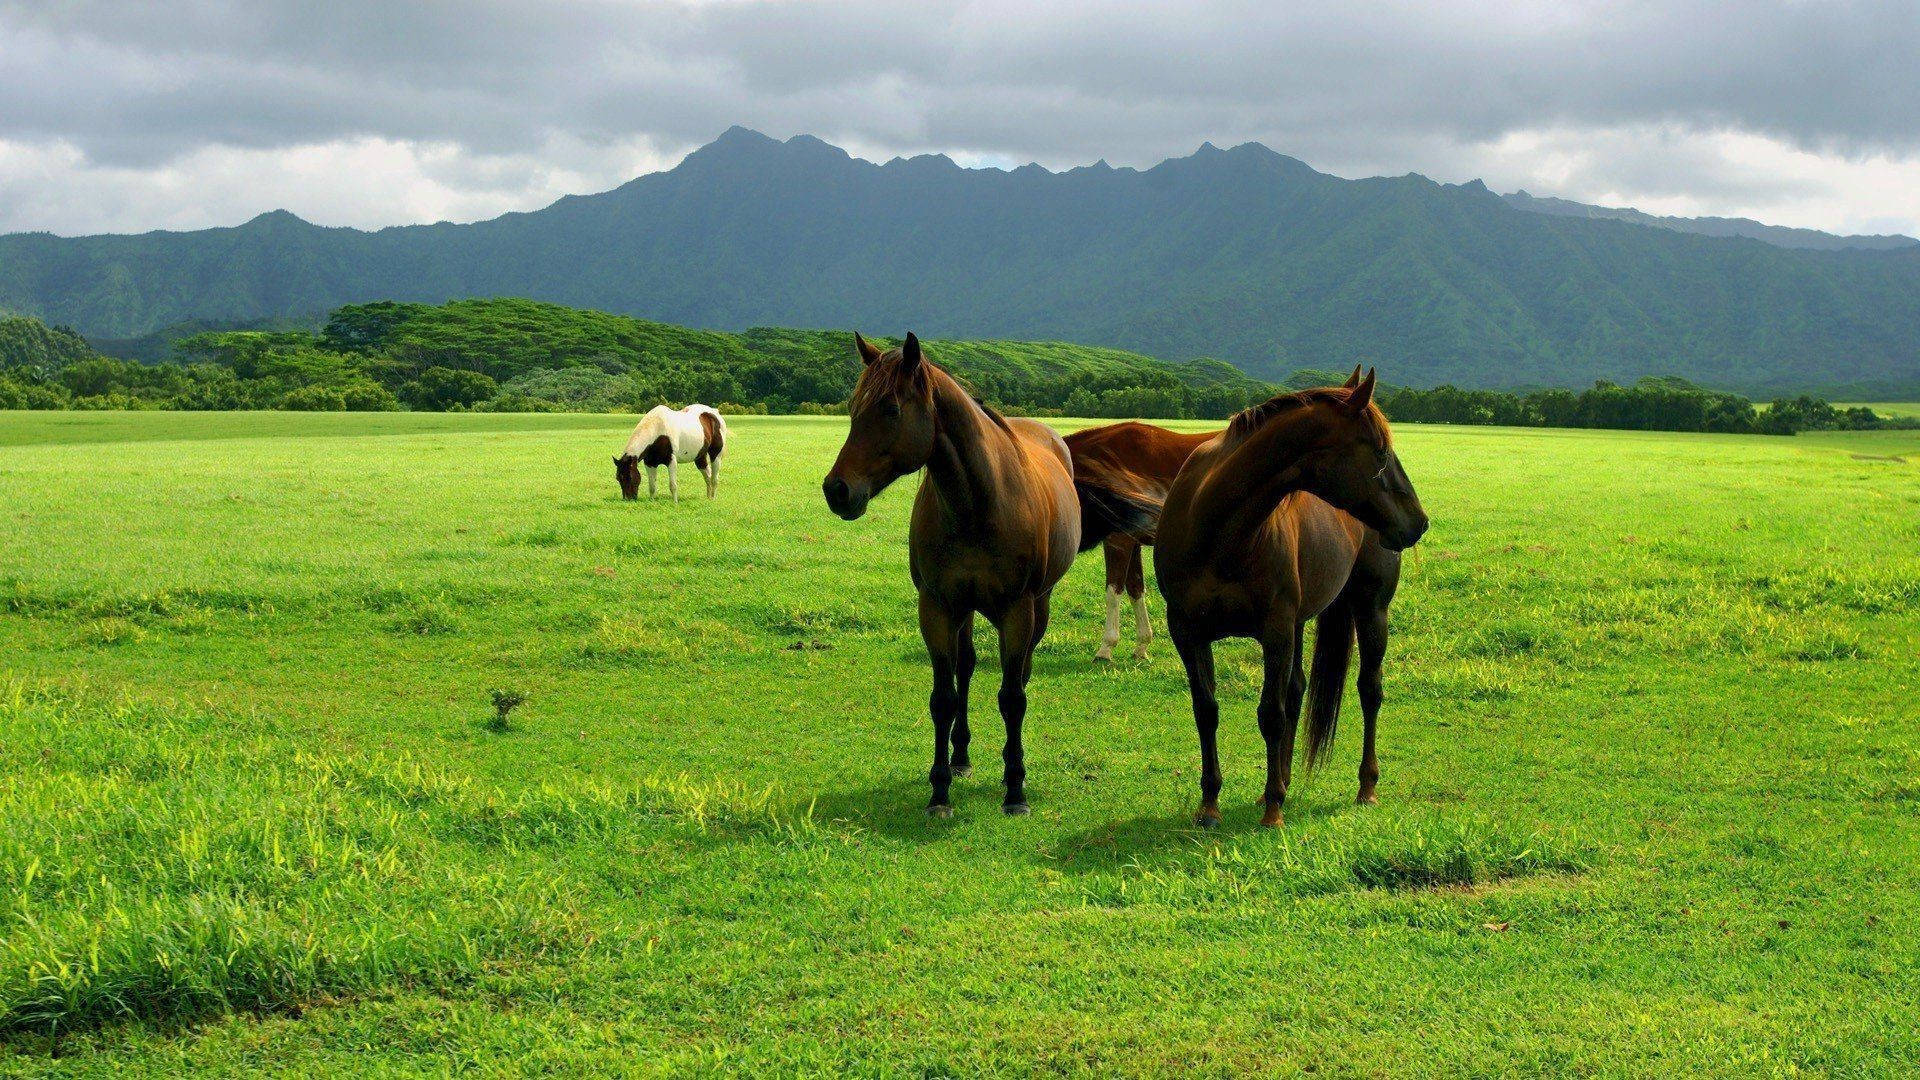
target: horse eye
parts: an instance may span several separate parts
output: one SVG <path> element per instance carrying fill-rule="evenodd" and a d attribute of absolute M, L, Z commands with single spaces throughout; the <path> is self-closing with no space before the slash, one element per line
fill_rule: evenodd
<path fill-rule="evenodd" d="M 889 418 L 896 418 L 900 416 L 902 411 L 900 405 L 896 402 L 889 401 L 884 404 L 883 411 L 883 415 Z"/>

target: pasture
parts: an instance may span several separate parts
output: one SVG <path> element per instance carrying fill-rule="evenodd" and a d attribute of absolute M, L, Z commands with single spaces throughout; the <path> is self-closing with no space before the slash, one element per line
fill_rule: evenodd
<path fill-rule="evenodd" d="M 1030 818 L 1000 815 L 992 677 L 974 682 L 977 772 L 955 783 L 952 820 L 926 817 L 929 679 L 904 562 L 910 479 L 851 524 L 827 513 L 818 485 L 846 430 L 844 418 L 737 418 L 716 499 L 621 503 L 610 465 L 634 418 L 585 416 L 0 413 L 0 1071 L 24 1075 L 254 1071 L 441 1073 L 452 1069 L 948 1076 L 1043 1073 L 1231 1075 L 1540 1074 L 1888 1075 L 1920 1065 L 1920 432 L 1755 437 L 1400 426 L 1395 436 L 1434 526 L 1408 559 L 1387 663 L 1379 806 L 1353 806 L 1358 710 L 1351 698 L 1332 764 L 1293 788 L 1283 830 L 1259 830 L 1258 655 L 1247 641 L 1220 646 L 1224 825 L 1192 829 L 1198 755 L 1180 667 L 1162 633 L 1148 661 L 1093 664 L 1103 608 L 1099 555 L 1084 556 L 1056 595 L 1053 625 L 1036 658 L 1026 733 Z M 527 694 L 505 732 L 488 729 L 495 688 Z"/>

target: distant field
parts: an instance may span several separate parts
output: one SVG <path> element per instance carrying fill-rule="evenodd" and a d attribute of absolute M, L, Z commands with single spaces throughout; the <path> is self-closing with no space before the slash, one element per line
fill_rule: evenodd
<path fill-rule="evenodd" d="M 1871 403 L 1846 403 L 1847 407 L 1863 404 L 1883 416 L 1920 417 L 1920 403 L 1912 402 L 1875 402 Z"/>
<path fill-rule="evenodd" d="M 1061 587 L 1034 677 L 1027 737 L 1033 817 L 999 815 L 991 660 L 972 699 L 982 768 L 957 786 L 953 821 L 925 818 L 928 679 L 904 565 L 909 482 L 850 525 L 826 513 L 817 486 L 845 430 L 843 418 L 738 418 L 716 501 L 620 503 L 608 460 L 632 422 L 620 416 L 0 414 L 0 1049 L 0 1073 L 22 1074 L 562 1072 L 949 1075 L 1099 1072 L 1120 1075 L 1901 1074 L 1920 1067 L 1920 728 L 1920 432 L 1753 437 L 1406 426 L 1395 434 L 1435 525 L 1409 560 L 1386 677 L 1380 807 L 1354 808 L 1355 730 L 1343 731 L 1334 763 L 1293 791 L 1283 831 L 1258 830 L 1257 654 L 1244 642 L 1220 650 L 1227 822 L 1214 834 L 1190 830 L 1197 758 L 1180 667 L 1163 638 L 1148 662 L 1096 666 L 1101 566 L 1086 557 Z M 503 735 L 485 728 L 496 686 L 530 694 Z"/>

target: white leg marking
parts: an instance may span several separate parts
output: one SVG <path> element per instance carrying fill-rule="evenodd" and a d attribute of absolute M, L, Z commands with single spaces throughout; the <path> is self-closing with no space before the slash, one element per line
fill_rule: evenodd
<path fill-rule="evenodd" d="M 1120 603 L 1121 589 L 1110 585 L 1106 588 L 1106 619 L 1102 643 L 1096 654 L 1096 660 L 1111 660 L 1113 647 L 1120 641 Z"/>
<path fill-rule="evenodd" d="M 648 494 L 650 499 L 654 498 L 656 494 L 656 483 L 657 469 L 653 466 L 647 466 L 647 476 Z"/>
<path fill-rule="evenodd" d="M 1142 660 L 1147 658 L 1149 645 L 1153 636 L 1152 626 L 1144 592 L 1141 596 L 1133 598 L 1136 619 L 1137 645 L 1133 659 Z"/>
<path fill-rule="evenodd" d="M 666 465 L 667 470 L 670 493 L 675 503 L 679 501 L 677 482 L 677 459 L 670 457 Z"/>

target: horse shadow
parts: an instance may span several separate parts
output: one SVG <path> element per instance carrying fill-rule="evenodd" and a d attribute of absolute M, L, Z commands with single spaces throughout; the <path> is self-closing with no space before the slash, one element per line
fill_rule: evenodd
<path fill-rule="evenodd" d="M 931 789 L 923 773 L 903 776 L 859 789 L 828 789 L 801 802 L 795 808 L 799 815 L 810 814 L 815 822 L 839 823 L 886 837 L 922 844 L 943 843 L 955 828 L 971 821 L 1003 818 L 1000 808 L 1003 790 L 998 779 L 999 769 L 997 760 L 990 771 L 978 764 L 969 778 L 955 778 L 949 791 L 955 815 L 946 819 L 932 818 L 925 809 Z"/>
<path fill-rule="evenodd" d="M 1240 806 L 1224 803 L 1221 823 L 1208 829 L 1195 825 L 1192 810 L 1153 813 L 1103 823 L 1059 839 L 1045 852 L 1046 865 L 1062 873 L 1080 875 L 1107 873 L 1129 865 L 1161 866 L 1173 863 L 1228 841 L 1241 841 L 1283 835 L 1287 828 L 1298 828 L 1310 821 L 1329 819 L 1351 806 L 1330 801 L 1295 799 L 1287 803 L 1287 824 L 1276 830 L 1259 825 L 1263 807 L 1256 799 Z"/>

